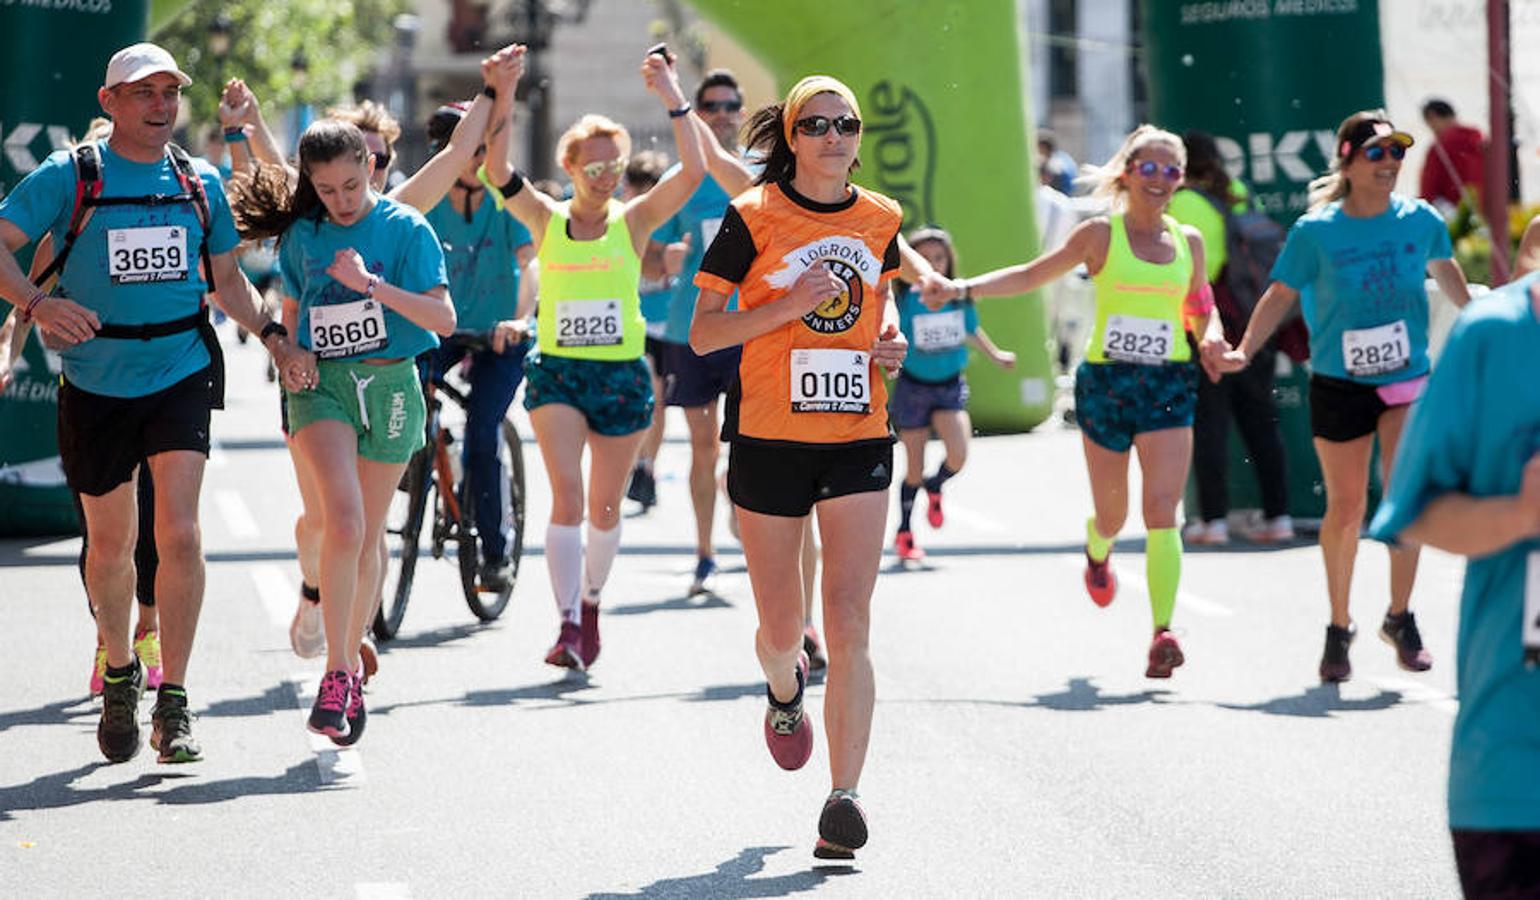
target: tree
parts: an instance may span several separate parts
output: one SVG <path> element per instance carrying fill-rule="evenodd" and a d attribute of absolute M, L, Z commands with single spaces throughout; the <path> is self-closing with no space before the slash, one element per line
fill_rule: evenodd
<path fill-rule="evenodd" d="M 155 30 L 154 40 L 169 50 L 195 82 L 183 92 L 193 125 L 217 123 L 217 104 L 224 81 L 234 76 L 246 80 L 268 112 L 301 104 L 323 106 L 352 99 L 352 87 L 366 76 L 393 39 L 392 22 L 397 15 L 408 10 L 411 0 L 194 0 Z M 228 49 L 218 54 L 221 29 L 228 35 Z"/>

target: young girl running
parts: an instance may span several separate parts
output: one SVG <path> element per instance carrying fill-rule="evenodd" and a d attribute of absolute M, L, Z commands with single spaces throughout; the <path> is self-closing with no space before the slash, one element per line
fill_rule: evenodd
<path fill-rule="evenodd" d="M 253 177 L 237 178 L 235 213 L 246 238 L 278 237 L 285 295 L 298 304 L 298 344 L 310 353 L 282 369 L 292 442 L 318 489 L 321 530 L 319 580 L 327 644 L 327 668 L 309 719 L 309 728 L 345 745 L 358 741 L 366 722 L 359 645 L 374 609 L 381 561 L 378 550 L 389 502 L 412 454 L 423 445 L 426 411 L 413 359 L 453 331 L 456 316 L 448 295 L 444 256 L 437 237 L 420 213 L 373 192 L 369 183 L 376 164 L 358 127 L 324 118 L 309 126 L 299 140 L 297 182 L 278 167 L 261 167 Z"/>
<path fill-rule="evenodd" d="M 1185 332 L 1200 339 L 1211 378 L 1217 378 L 1216 360 L 1226 347 L 1205 273 L 1203 241 L 1196 230 L 1180 226 L 1164 212 L 1184 173 L 1185 147 L 1178 136 L 1144 124 L 1130 134 L 1104 170 L 1097 192 L 1112 201 L 1113 213 L 1077 225 L 1065 245 L 1028 263 L 957 281 L 934 275 L 926 284 L 927 294 L 963 298 L 1015 295 L 1033 291 L 1084 263 L 1094 279 L 1097 314 L 1084 361 L 1076 372 L 1075 394 L 1095 512 L 1087 522 L 1085 585 L 1099 607 L 1112 603 L 1117 581 L 1108 561 L 1113 543 L 1127 516 L 1129 451 L 1136 448 L 1143 477 L 1142 515 L 1147 529 L 1146 574 L 1155 631 L 1148 655 L 1147 678 L 1168 678 L 1185 657 L 1170 628 L 1180 576 L 1182 546 L 1175 515 L 1188 474 L 1198 373 Z"/>

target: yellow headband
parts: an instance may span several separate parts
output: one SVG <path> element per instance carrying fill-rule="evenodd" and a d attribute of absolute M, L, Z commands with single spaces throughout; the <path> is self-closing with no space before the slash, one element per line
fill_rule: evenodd
<path fill-rule="evenodd" d="M 788 93 L 783 106 L 783 127 L 787 141 L 791 144 L 793 137 L 793 127 L 806 103 L 814 96 L 820 93 L 832 93 L 844 99 L 850 107 L 853 114 L 858 120 L 861 116 L 859 104 L 852 90 L 839 80 L 827 75 L 813 75 L 804 78 L 794 85 Z"/>

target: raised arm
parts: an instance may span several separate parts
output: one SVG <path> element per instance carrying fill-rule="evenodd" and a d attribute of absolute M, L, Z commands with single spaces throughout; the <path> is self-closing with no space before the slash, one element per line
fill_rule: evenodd
<path fill-rule="evenodd" d="M 659 55 L 649 54 L 642 63 L 641 72 L 648 89 L 657 96 L 670 115 L 680 166 L 679 170 L 647 192 L 629 202 L 625 214 L 635 250 L 639 256 L 643 253 L 649 235 L 677 212 L 698 187 L 705 173 L 705 159 L 701 132 L 707 129 L 696 127 L 694 114 L 673 115 L 689 102 L 680 87 L 671 57 L 667 62 Z"/>
<path fill-rule="evenodd" d="M 508 126 L 489 135 L 486 162 L 479 173 L 504 210 L 524 224 L 531 233 L 535 249 L 539 248 L 553 211 L 558 207 L 557 202 L 540 191 L 531 189 L 525 177 L 513 168 L 510 153 L 512 144 L 511 105 L 518 82 L 524 70 L 526 49 L 521 45 L 513 45 L 506 56 L 496 61 L 490 72 L 499 101 L 509 104 L 502 116 L 494 109 L 493 116 Z"/>
<path fill-rule="evenodd" d="M 289 165 L 262 115 L 259 101 L 242 79 L 232 79 L 227 83 L 221 102 L 220 116 L 222 124 L 227 123 L 225 106 L 229 104 L 231 116 L 227 127 L 233 127 L 237 124 L 246 126 L 250 154 L 258 162 L 273 165 L 282 165 L 295 178 L 298 173 Z"/>
<path fill-rule="evenodd" d="M 704 153 L 707 172 L 730 197 L 735 197 L 753 185 L 754 175 L 737 155 L 729 152 L 720 145 L 704 120 L 696 112 L 684 118 L 692 124 Z"/>
<path fill-rule="evenodd" d="M 453 130 L 446 145 L 411 176 L 389 193 L 390 198 L 426 213 L 439 203 L 453 186 L 459 174 L 483 146 L 490 155 L 494 146 L 493 141 L 500 133 L 506 150 L 506 132 L 511 126 L 512 96 L 496 90 L 495 67 L 513 53 L 510 45 L 482 62 L 483 85 L 497 93 L 496 99 L 489 98 L 485 92 L 477 95 L 470 108 Z"/>

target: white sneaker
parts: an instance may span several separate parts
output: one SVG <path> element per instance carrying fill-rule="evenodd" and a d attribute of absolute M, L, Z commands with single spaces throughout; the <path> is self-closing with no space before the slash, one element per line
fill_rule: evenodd
<path fill-rule="evenodd" d="M 1183 537 L 1186 543 L 1195 545 L 1212 546 L 1224 545 L 1229 543 L 1228 525 L 1226 519 L 1218 519 L 1207 522 L 1195 521 L 1189 524 L 1183 531 Z"/>
<path fill-rule="evenodd" d="M 296 655 L 303 659 L 318 658 L 326 653 L 327 645 L 320 602 L 307 600 L 302 597 L 298 600 L 298 605 L 290 630 L 291 646 Z"/>
<path fill-rule="evenodd" d="M 1251 541 L 1259 543 L 1280 543 L 1294 540 L 1296 536 L 1291 517 L 1287 515 L 1281 515 L 1275 518 L 1263 520 L 1256 529 L 1250 532 L 1247 536 Z"/>

